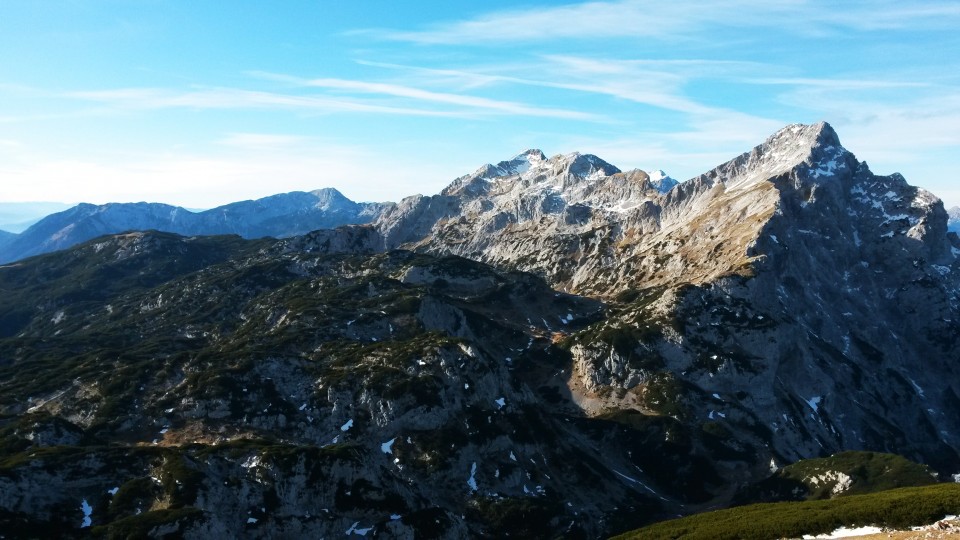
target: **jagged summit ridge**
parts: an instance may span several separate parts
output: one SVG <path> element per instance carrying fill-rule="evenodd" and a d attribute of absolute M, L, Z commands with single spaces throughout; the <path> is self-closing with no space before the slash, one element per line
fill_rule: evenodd
<path fill-rule="evenodd" d="M 667 193 L 674 187 L 679 184 L 679 182 L 666 174 L 663 170 L 658 169 L 648 173 L 651 185 L 653 185 L 660 193 Z"/>
<path fill-rule="evenodd" d="M 316 198 L 315 208 L 328 209 L 334 206 L 347 206 L 356 204 L 345 196 L 337 189 L 328 187 L 307 192 L 312 196 Z"/>
<path fill-rule="evenodd" d="M 608 163 L 595 155 L 576 152 L 565 154 L 559 154 L 549 158 L 539 149 L 529 149 L 508 160 L 502 161 L 495 165 L 487 164 L 481 167 L 471 175 L 467 175 L 456 180 L 453 185 L 468 183 L 472 180 L 479 178 L 490 180 L 506 177 L 520 176 L 525 179 L 533 179 L 537 177 L 567 175 L 578 178 L 594 178 L 611 175 L 620 172 L 618 168 Z"/>
<path fill-rule="evenodd" d="M 711 186 L 713 181 L 722 181 L 728 189 L 748 189 L 757 182 L 762 182 L 777 178 L 796 170 L 798 182 L 811 181 L 823 181 L 845 171 L 852 171 L 857 165 L 856 158 L 842 146 L 834 129 L 826 121 L 810 125 L 793 124 L 780 129 L 751 151 L 687 182 L 707 181 Z"/>
<path fill-rule="evenodd" d="M 946 219 L 934 196 L 907 185 L 901 176 L 878 177 L 844 148 L 832 126 L 824 122 L 810 125 L 794 124 L 777 131 L 757 147 L 706 173 L 676 185 L 659 170 L 652 175 L 640 170 L 622 172 L 596 156 L 574 153 L 542 159 L 543 153 L 535 150 L 455 180 L 439 196 L 410 198 L 381 215 L 375 226 L 384 233 L 386 247 L 404 247 L 436 253 L 451 253 L 545 275 L 554 285 L 570 291 L 615 293 L 623 288 L 656 286 L 681 280 L 697 284 L 730 274 L 746 273 L 764 257 L 766 229 L 813 230 L 804 221 L 825 219 L 845 222 L 845 234 L 860 239 L 873 234 L 868 227 L 882 227 L 881 233 L 928 239 L 939 261 L 951 250 L 934 233 Z M 826 217 L 802 210 L 808 207 L 837 215 Z M 819 197 L 829 204 L 816 206 Z M 524 163 L 532 166 L 518 172 Z"/>
<path fill-rule="evenodd" d="M 722 177 L 729 187 L 778 176 L 798 166 L 807 166 L 810 179 L 827 178 L 848 167 L 853 157 L 841 144 L 835 130 L 826 121 L 810 125 L 792 124 L 779 130 L 751 152 L 702 175 L 698 178 Z M 457 179 L 443 192 L 455 193 L 463 186 L 476 186 L 476 179 L 490 180 L 516 176 L 526 180 L 554 176 L 568 175 L 575 178 L 593 180 L 623 172 L 615 166 L 594 155 L 575 152 L 548 157 L 540 149 L 530 149 L 495 165 L 486 164 L 472 174 Z M 680 183 L 659 169 L 650 172 L 634 171 L 630 173 L 643 172 L 651 186 L 664 194 Z"/>
<path fill-rule="evenodd" d="M 838 135 L 826 121 L 811 125 L 794 124 L 784 128 L 773 135 L 764 143 L 763 147 L 773 163 L 781 167 L 773 172 L 782 174 L 785 169 L 789 170 L 799 164 L 807 166 L 810 177 L 814 179 L 833 176 L 848 166 L 850 160 L 856 160 L 841 144 Z"/>
<path fill-rule="evenodd" d="M 539 167 L 547 159 L 544 153 L 538 149 L 530 149 L 516 156 L 510 160 L 499 162 L 495 168 L 498 176 L 505 176 L 521 174 L 533 168 Z"/>

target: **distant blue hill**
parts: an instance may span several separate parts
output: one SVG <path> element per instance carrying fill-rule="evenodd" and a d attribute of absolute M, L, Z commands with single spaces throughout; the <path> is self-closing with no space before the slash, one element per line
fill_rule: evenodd
<path fill-rule="evenodd" d="M 9 242 L 13 240 L 17 235 L 8 231 L 0 230 L 0 249 Z"/>
<path fill-rule="evenodd" d="M 186 235 L 236 234 L 245 238 L 284 237 L 303 234 L 314 230 L 332 228 L 342 225 L 369 223 L 390 203 L 358 203 L 350 200 L 335 189 L 327 188 L 309 192 L 294 192 L 275 195 L 261 199 L 237 202 L 200 212 L 192 212 L 180 207 L 156 203 L 113 203 L 101 205 L 81 204 L 45 217 L 18 235 L 0 235 L 0 263 L 11 262 L 35 255 L 63 249 L 98 236 L 134 230 L 156 230 Z"/>

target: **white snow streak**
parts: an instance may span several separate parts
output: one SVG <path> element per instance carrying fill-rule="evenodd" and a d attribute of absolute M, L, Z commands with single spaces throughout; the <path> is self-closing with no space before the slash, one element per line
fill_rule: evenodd
<path fill-rule="evenodd" d="M 81 505 L 81 509 L 84 515 L 82 523 L 79 528 L 86 528 L 92 526 L 92 518 L 91 518 L 93 510 L 92 506 L 90 506 L 86 499 L 83 499 Z"/>
<path fill-rule="evenodd" d="M 390 440 L 381 444 L 381 451 L 386 454 L 392 454 L 392 446 L 396 440 L 396 438 L 394 438 Z"/>
<path fill-rule="evenodd" d="M 470 488 L 471 492 L 477 491 L 478 489 L 475 477 L 475 475 L 477 468 L 476 462 L 473 462 L 471 468 L 470 476 L 467 481 L 467 483 Z"/>

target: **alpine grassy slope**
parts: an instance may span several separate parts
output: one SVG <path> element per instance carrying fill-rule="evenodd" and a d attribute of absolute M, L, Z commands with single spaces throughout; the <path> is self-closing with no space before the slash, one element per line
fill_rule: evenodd
<path fill-rule="evenodd" d="M 106 237 L 0 268 L 0 521 L 11 534 L 71 536 L 90 530 L 110 536 L 179 534 L 188 537 L 384 535 L 402 537 L 600 537 L 673 516 L 749 500 L 818 497 L 824 490 L 804 480 L 821 474 L 830 485 L 889 486 L 960 472 L 960 262 L 960 239 L 946 231 L 947 214 L 939 200 L 896 175 L 876 176 L 843 147 L 829 125 L 789 126 L 747 154 L 680 185 L 642 171 L 622 172 L 593 155 L 546 156 L 535 150 L 462 177 L 436 197 L 413 197 L 381 210 L 372 225 L 344 227 L 281 240 L 139 232 Z M 899 453 L 930 468 L 877 458 L 836 457 L 815 474 L 784 465 L 847 450 Z"/>
<path fill-rule="evenodd" d="M 737 503 L 827 499 L 842 496 L 872 493 L 902 487 L 917 487 L 936 483 L 937 475 L 930 467 L 912 462 L 900 456 L 882 453 L 847 451 L 824 458 L 815 458 L 802 460 L 777 470 L 768 478 L 741 491 L 737 498 Z"/>
<path fill-rule="evenodd" d="M 758 504 L 705 513 L 660 523 L 618 536 L 615 540 L 671 540 L 681 538 L 688 540 L 766 540 L 782 538 L 799 538 L 805 535 L 827 535 L 841 527 L 877 526 L 892 529 L 905 529 L 922 524 L 933 523 L 947 515 L 955 515 L 960 509 L 960 484 L 940 484 L 931 486 L 894 489 L 875 493 L 828 500 Z M 939 538 L 928 534 L 919 533 L 914 538 Z"/>

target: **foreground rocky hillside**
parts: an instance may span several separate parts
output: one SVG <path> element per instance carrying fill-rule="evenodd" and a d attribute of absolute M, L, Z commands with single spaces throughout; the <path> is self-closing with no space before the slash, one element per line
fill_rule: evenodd
<path fill-rule="evenodd" d="M 102 205 L 82 204 L 47 216 L 18 235 L 7 238 L 0 236 L 0 262 L 10 262 L 34 255 L 65 249 L 98 236 L 137 230 L 157 230 L 187 235 L 236 234 L 246 238 L 277 237 L 289 237 L 320 229 L 334 228 L 341 225 L 366 223 L 373 220 L 388 204 L 352 202 L 335 189 L 328 188 L 309 192 L 294 192 L 275 195 L 256 200 L 237 202 L 201 212 L 193 212 L 183 208 L 159 203 L 113 203 Z"/>
<path fill-rule="evenodd" d="M 565 534 L 591 538 L 678 511 L 681 504 L 706 502 L 722 481 L 708 458 L 696 452 L 698 433 L 668 418 L 585 418 L 558 387 L 547 386 L 552 374 L 569 370 L 569 355 L 554 343 L 565 335 L 550 328 L 576 331 L 604 317 L 605 307 L 597 301 L 556 293 L 532 275 L 501 272 L 461 258 L 437 258 L 401 251 L 377 255 L 363 248 L 376 231 L 358 228 L 281 240 L 245 241 L 235 237 L 184 238 L 162 233 L 136 233 L 104 238 L 67 251 L 0 268 L 0 288 L 5 308 L 0 332 L 0 518 L 7 533 L 61 536 L 104 525 L 110 534 L 175 531 L 202 538 L 266 534 L 294 537 L 324 537 L 371 530 L 401 537 L 530 536 Z"/>
<path fill-rule="evenodd" d="M 878 177 L 844 148 L 829 125 L 788 126 L 750 152 L 681 185 L 642 171 L 624 172 L 594 156 L 574 154 L 549 158 L 535 150 L 460 178 L 435 197 L 412 197 L 382 211 L 376 222 L 279 240 L 137 232 L 98 238 L 73 248 L 0 267 L 0 525 L 17 535 L 176 534 L 194 538 L 254 536 L 299 537 L 362 535 L 415 538 L 602 537 L 662 519 L 726 505 L 788 463 L 852 449 L 903 454 L 945 479 L 960 471 L 960 239 L 947 232 L 943 203 L 896 175 Z"/>

